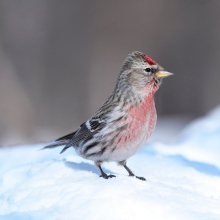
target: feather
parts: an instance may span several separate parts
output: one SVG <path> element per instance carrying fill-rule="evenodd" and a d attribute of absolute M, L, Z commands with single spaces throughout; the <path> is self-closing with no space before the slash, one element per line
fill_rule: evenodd
<path fill-rule="evenodd" d="M 41 150 L 45 149 L 49 149 L 61 146 L 67 144 L 67 141 L 65 140 L 60 140 L 62 141 L 57 141 L 52 144 L 48 145 L 41 149 Z"/>
<path fill-rule="evenodd" d="M 68 140 L 72 139 L 76 132 L 76 131 L 73 132 L 67 135 L 61 137 L 55 140 L 58 141 L 64 140 Z"/>

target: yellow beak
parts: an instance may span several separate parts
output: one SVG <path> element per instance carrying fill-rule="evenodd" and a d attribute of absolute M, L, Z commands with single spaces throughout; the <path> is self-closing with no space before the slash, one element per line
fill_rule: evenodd
<path fill-rule="evenodd" d="M 161 71 L 163 70 L 156 72 L 155 75 L 158 79 L 167 77 L 175 74 L 165 71 Z"/>

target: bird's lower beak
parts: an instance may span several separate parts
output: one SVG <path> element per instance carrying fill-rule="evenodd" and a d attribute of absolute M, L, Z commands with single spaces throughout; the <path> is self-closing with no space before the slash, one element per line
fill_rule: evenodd
<path fill-rule="evenodd" d="M 162 71 L 157 71 L 155 74 L 155 76 L 159 79 L 164 78 L 175 74 L 165 71 L 161 70 Z"/>

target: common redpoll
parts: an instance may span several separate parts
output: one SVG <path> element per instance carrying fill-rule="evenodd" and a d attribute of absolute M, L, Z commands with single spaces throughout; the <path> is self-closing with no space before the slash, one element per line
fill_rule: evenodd
<path fill-rule="evenodd" d="M 144 146 L 154 130 L 157 118 L 154 100 L 154 94 L 159 88 L 161 84 L 162 78 L 172 75 L 172 73 L 167 72 L 150 57 L 140 52 L 132 52 L 125 60 L 118 78 L 116 86 L 113 92 L 108 99 L 91 118 L 84 123 L 74 132 L 58 139 L 52 144 L 43 148 L 52 148 L 62 145 L 66 145 L 61 152 L 62 153 L 72 146 L 80 156 L 86 159 L 92 160 L 101 172 L 101 177 L 107 179 L 116 176 L 114 175 L 108 175 L 102 170 L 101 165 L 104 162 L 109 162 L 114 161 L 123 166 L 128 172 L 130 176 L 135 176 L 133 172 L 126 166 L 126 160 L 133 155 Z M 136 176 L 138 179 L 145 180 L 145 178 Z"/>

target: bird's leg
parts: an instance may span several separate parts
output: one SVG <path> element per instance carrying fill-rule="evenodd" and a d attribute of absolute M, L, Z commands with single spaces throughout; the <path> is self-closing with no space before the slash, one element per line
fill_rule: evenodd
<path fill-rule="evenodd" d="M 100 164 L 98 167 L 100 169 L 101 173 L 100 177 L 104 177 L 102 178 L 106 179 L 114 177 L 117 177 L 114 175 L 107 175 L 102 169 Z"/>
<path fill-rule="evenodd" d="M 127 167 L 126 162 L 126 161 L 122 161 L 118 162 L 118 164 L 124 166 L 124 167 L 127 171 L 129 174 L 129 176 L 134 176 L 139 179 L 144 181 L 147 180 L 143 177 L 139 177 L 137 176 Z"/>
<path fill-rule="evenodd" d="M 114 177 L 117 177 L 114 175 L 108 175 L 103 171 L 101 167 L 101 163 L 99 162 L 94 163 L 97 165 L 101 172 L 101 173 L 100 177 L 104 177 L 102 178 L 106 179 Z"/>
<path fill-rule="evenodd" d="M 124 164 L 124 168 L 128 171 L 130 177 L 131 176 L 135 176 L 133 172 L 125 165 Z"/>

